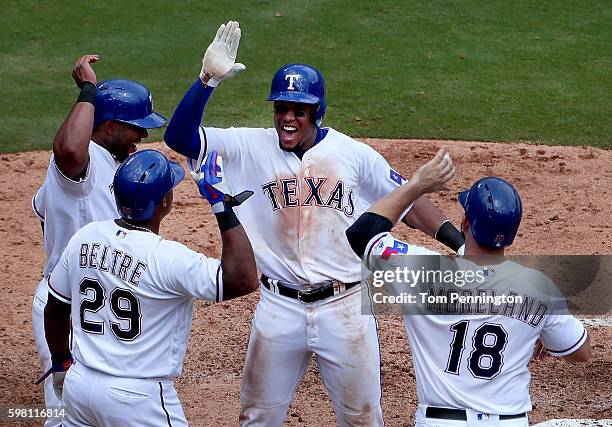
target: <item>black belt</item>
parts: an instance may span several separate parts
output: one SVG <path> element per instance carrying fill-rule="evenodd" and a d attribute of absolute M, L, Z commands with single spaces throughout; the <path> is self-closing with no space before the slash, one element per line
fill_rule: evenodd
<path fill-rule="evenodd" d="M 320 286 L 303 289 L 297 289 L 279 281 L 269 279 L 268 277 L 262 274 L 261 281 L 264 286 L 271 291 L 280 295 L 296 299 L 303 303 L 310 303 L 322 300 L 332 296 L 337 295 L 343 292 L 342 287 L 346 290 L 350 289 L 362 283 L 358 281 L 357 282 L 345 283 L 334 280 Z"/>
<path fill-rule="evenodd" d="M 434 418 L 452 420 L 456 420 L 467 421 L 467 415 L 465 410 L 428 406 L 426 410 L 426 418 Z M 522 418 L 526 416 L 526 413 L 519 413 L 521 414 L 505 415 L 499 415 L 499 420 L 506 420 Z"/>

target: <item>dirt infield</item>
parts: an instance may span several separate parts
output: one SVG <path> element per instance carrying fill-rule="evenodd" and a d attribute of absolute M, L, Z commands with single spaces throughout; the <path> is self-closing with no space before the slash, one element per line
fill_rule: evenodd
<path fill-rule="evenodd" d="M 612 202 L 612 152 L 586 147 L 555 147 L 520 144 L 501 144 L 449 141 L 367 140 L 407 177 L 442 145 L 452 153 L 458 172 L 449 191 L 431 197 L 457 225 L 462 213 L 455 194 L 484 175 L 498 175 L 516 184 L 523 200 L 525 216 L 511 254 L 612 254 L 612 221 L 610 217 Z M 42 388 L 32 385 L 40 371 L 31 330 L 31 300 L 45 260 L 40 227 L 30 208 L 30 199 L 46 175 L 50 152 L 31 152 L 0 156 L 0 252 L 3 262 L 0 267 L 2 299 L 0 307 L 0 333 L 2 345 L 0 388 L 0 407 L 42 404 Z M 182 376 L 177 381 L 177 388 L 189 420 L 194 426 L 237 425 L 239 387 L 251 317 L 259 295 L 255 294 L 236 301 L 213 305 L 197 302 L 191 338 Z M 535 408 L 530 416 L 532 423 L 554 418 L 612 418 L 612 349 L 610 328 L 595 326 L 591 328 L 594 359 L 585 365 L 573 366 L 557 360 L 547 360 L 531 364 L 533 379 L 531 391 Z M 411 425 L 417 401 L 414 376 L 407 339 L 399 318 L 379 318 L 382 354 L 383 408 L 387 426 Z M 161 234 L 209 255 L 220 256 L 218 232 L 207 203 L 200 199 L 193 184 L 184 181 L 175 191 L 175 209 L 162 225 Z M 310 368 L 289 411 L 287 425 L 334 425 L 333 412 L 315 365 Z M 398 236 L 446 253 L 444 247 L 415 231 L 400 226 Z M 146 148 L 157 148 L 174 157 L 163 144 L 147 144 Z M 16 425 L 3 420 L 0 425 Z"/>

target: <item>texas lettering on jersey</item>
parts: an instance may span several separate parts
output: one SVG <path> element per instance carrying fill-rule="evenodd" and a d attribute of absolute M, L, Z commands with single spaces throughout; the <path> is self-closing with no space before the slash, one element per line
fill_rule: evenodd
<path fill-rule="evenodd" d="M 261 186 L 262 190 L 269 200 L 273 211 L 283 208 L 288 208 L 302 206 L 317 206 L 333 208 L 342 212 L 348 217 L 352 217 L 355 211 L 354 192 L 352 189 L 346 189 L 343 181 L 339 180 L 333 185 L 326 184 L 328 178 L 316 177 L 304 177 L 303 182 L 306 186 L 299 186 L 298 178 L 279 179 L 267 183 Z M 307 195 L 303 195 L 299 189 L 304 188 L 308 190 Z"/>

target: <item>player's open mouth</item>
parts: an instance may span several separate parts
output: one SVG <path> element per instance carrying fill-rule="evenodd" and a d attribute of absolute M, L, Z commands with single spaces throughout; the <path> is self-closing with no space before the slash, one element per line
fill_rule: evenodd
<path fill-rule="evenodd" d="M 286 143 L 292 144 L 295 139 L 297 135 L 298 130 L 297 127 L 291 126 L 281 126 L 281 131 L 279 136 L 282 141 L 286 144 L 288 144 Z"/>
<path fill-rule="evenodd" d="M 134 144 L 132 144 L 129 146 L 128 153 L 131 154 L 137 151 L 137 146 Z"/>
<path fill-rule="evenodd" d="M 288 133 L 292 133 L 297 132 L 297 128 L 292 126 L 283 126 L 282 130 Z"/>

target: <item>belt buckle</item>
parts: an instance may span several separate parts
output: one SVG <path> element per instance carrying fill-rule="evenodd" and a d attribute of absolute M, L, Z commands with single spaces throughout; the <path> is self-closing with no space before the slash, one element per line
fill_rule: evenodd
<path fill-rule="evenodd" d="M 309 286 L 302 290 L 298 291 L 297 296 L 298 301 L 304 304 L 311 303 L 317 301 L 317 299 L 315 299 L 311 301 L 306 301 L 301 298 L 304 296 L 315 296 L 319 293 L 323 291 L 324 289 L 323 287 L 315 288 Z"/>

